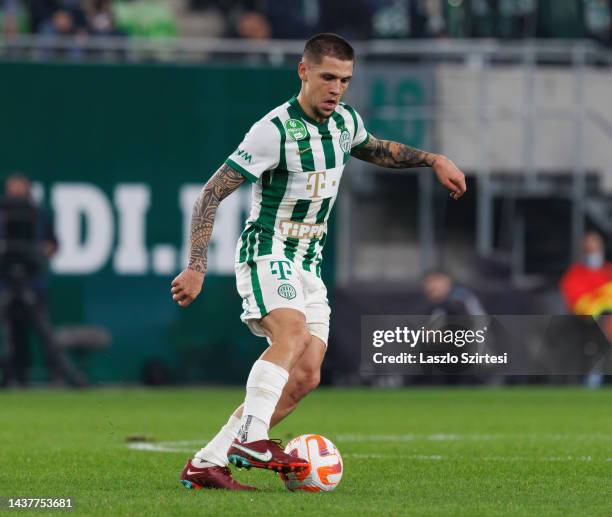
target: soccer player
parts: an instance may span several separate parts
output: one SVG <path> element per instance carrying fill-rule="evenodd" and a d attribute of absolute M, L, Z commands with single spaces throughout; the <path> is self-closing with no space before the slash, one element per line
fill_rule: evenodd
<path fill-rule="evenodd" d="M 265 468 L 280 472 L 305 469 L 308 461 L 285 454 L 279 442 L 268 437 L 268 430 L 292 412 L 302 398 L 318 385 L 328 337 L 330 310 L 325 286 L 321 279 L 322 252 L 326 239 L 327 222 L 336 198 L 343 170 L 350 156 L 389 168 L 431 167 L 440 183 L 449 189 L 454 200 L 466 192 L 465 176 L 447 157 L 418 150 L 397 142 L 378 139 L 367 132 L 362 119 L 354 108 L 341 102 L 353 75 L 354 51 L 348 42 L 336 34 L 322 33 L 307 40 L 298 70 L 301 86 L 299 94 L 270 112 L 252 126 L 243 141 L 205 185 L 194 206 L 191 223 L 188 266 L 172 281 L 171 294 L 180 307 L 187 307 L 201 291 L 207 266 L 207 251 L 217 208 L 220 202 L 246 181 L 252 182 L 252 210 L 237 244 L 235 267 L 238 291 L 243 300 L 242 320 L 255 335 L 268 338 L 269 347 L 254 364 L 247 379 L 245 399 L 214 438 L 187 463 L 181 474 L 181 482 L 188 488 L 220 488 L 234 490 L 253 490 L 232 478 L 228 463 L 243 467 Z"/>

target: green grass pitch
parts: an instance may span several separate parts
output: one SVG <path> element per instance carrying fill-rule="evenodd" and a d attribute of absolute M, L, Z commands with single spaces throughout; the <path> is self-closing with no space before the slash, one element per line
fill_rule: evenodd
<path fill-rule="evenodd" d="M 350 390 L 320 389 L 308 397 L 297 411 L 270 434 L 285 439 L 314 431 L 335 441 L 344 458 L 344 476 L 337 490 L 328 494 L 289 493 L 276 475 L 266 471 L 239 471 L 236 478 L 261 488 L 258 493 L 231 493 L 187 490 L 178 483 L 178 475 L 187 458 L 225 422 L 230 409 L 241 401 L 242 389 L 200 389 L 174 390 L 94 390 L 85 392 L 41 391 L 0 393 L 0 496 L 74 497 L 76 514 L 91 515 L 446 515 L 458 516 L 497 515 L 612 515 L 612 389 L 592 391 L 577 388 Z M 155 440 L 147 450 L 128 449 L 125 437 L 142 434 Z"/>

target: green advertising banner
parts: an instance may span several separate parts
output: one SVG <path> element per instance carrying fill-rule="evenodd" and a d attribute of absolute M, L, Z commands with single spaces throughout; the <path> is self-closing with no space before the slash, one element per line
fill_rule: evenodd
<path fill-rule="evenodd" d="M 185 311 L 171 302 L 170 281 L 184 265 L 186 235 L 192 206 L 200 188 L 237 145 L 252 123 L 299 90 L 295 68 L 212 66 L 0 63 L 0 174 L 21 170 L 36 182 L 36 194 L 53 213 L 61 248 L 53 259 L 50 299 L 51 311 L 55 325 L 87 324 L 107 327 L 113 339 L 109 349 L 90 353 L 86 371 L 93 381 L 136 382 L 142 379 L 145 367 L 160 363 L 176 382 L 204 381 L 214 383 L 244 381 L 253 360 L 266 346 L 265 340 L 252 336 L 239 319 L 242 304 L 236 292 L 233 274 L 234 248 L 250 204 L 250 187 L 244 187 L 221 203 L 209 256 L 209 271 L 201 297 Z M 333 241 L 326 247 L 324 276 L 329 278 L 333 268 Z M 41 366 L 34 372 L 39 378 L 44 370 Z"/>

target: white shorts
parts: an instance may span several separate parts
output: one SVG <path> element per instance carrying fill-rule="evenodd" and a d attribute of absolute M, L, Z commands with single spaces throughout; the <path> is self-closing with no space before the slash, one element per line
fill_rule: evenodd
<path fill-rule="evenodd" d="M 255 258 L 252 262 L 235 263 L 237 291 L 243 299 L 243 312 L 240 318 L 256 336 L 267 337 L 258 321 L 274 309 L 281 308 L 289 308 L 298 310 L 304 314 L 309 332 L 320 339 L 327 345 L 329 330 L 330 309 L 325 284 L 315 273 L 305 270 L 285 257 L 266 256 Z"/>

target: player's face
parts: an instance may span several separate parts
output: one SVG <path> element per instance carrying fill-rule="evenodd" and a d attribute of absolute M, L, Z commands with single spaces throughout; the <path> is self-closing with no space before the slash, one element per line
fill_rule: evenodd
<path fill-rule="evenodd" d="M 304 99 L 317 117 L 324 119 L 329 118 L 342 98 L 349 85 L 353 71 L 353 61 L 346 61 L 324 55 L 320 63 L 301 62 L 298 71 L 303 84 L 302 88 Z"/>

